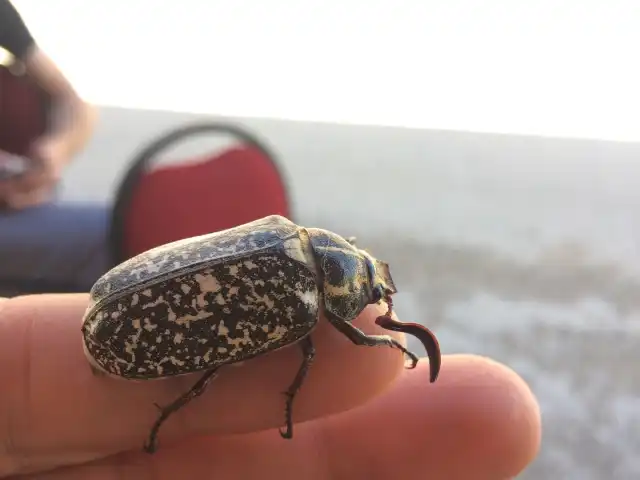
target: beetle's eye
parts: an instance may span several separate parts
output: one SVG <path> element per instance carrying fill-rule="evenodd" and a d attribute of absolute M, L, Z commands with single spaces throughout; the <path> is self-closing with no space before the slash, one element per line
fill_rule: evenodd
<path fill-rule="evenodd" d="M 369 281 L 373 283 L 375 276 L 375 268 L 373 264 L 369 261 L 367 260 L 366 264 L 367 268 L 368 278 L 369 276 Z"/>
<path fill-rule="evenodd" d="M 384 292 L 382 285 L 378 284 L 373 289 L 373 293 L 372 291 L 374 303 L 379 301 L 383 298 Z"/>

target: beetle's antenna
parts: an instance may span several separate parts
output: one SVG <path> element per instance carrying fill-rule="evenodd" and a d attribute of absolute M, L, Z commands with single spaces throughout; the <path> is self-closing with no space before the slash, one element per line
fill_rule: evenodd
<path fill-rule="evenodd" d="M 396 331 L 414 336 L 422 343 L 429 357 L 430 375 L 430 383 L 435 382 L 438 377 L 441 365 L 441 354 L 439 344 L 434 334 L 425 326 L 415 323 L 408 323 L 400 322 L 392 318 L 393 306 L 393 302 L 390 295 L 383 299 L 387 302 L 388 308 L 386 315 L 378 316 L 375 322 L 378 325 L 388 330 Z"/>

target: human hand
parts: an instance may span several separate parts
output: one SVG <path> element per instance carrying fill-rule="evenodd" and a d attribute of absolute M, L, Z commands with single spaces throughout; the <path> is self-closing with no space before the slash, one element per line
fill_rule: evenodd
<path fill-rule="evenodd" d="M 395 349 L 356 347 L 324 321 L 313 333 L 317 356 L 293 408 L 295 423 L 293 440 L 282 440 L 277 430 L 284 423 L 284 392 L 300 364 L 300 352 L 291 347 L 235 367 L 224 368 L 205 393 L 171 418 L 160 432 L 158 452 L 150 456 L 141 449 L 158 412 L 152 403 L 166 404 L 189 388 L 200 375 L 137 383 L 93 375 L 83 353 L 80 330 L 81 318 L 87 305 L 88 295 L 39 295 L 0 301 L 0 363 L 3 367 L 0 401 L 0 478 L 29 473 L 25 478 L 75 480 L 208 478 L 239 479 L 384 479 L 503 480 L 514 477 L 536 456 L 540 441 L 540 415 L 535 399 L 524 382 L 511 370 L 490 360 L 468 355 L 444 355 L 439 380 L 430 385 L 427 359 L 414 370 L 405 370 L 403 355 Z M 385 309 L 371 305 L 354 323 L 366 332 L 390 334 L 373 323 Z"/>
<path fill-rule="evenodd" d="M 50 199 L 54 191 L 56 185 L 59 181 L 65 164 L 67 163 L 67 159 L 59 143 L 53 140 L 43 139 L 32 147 L 27 166 L 23 173 L 5 180 L 0 180 L 0 201 L 10 209 L 18 210 L 42 204 Z"/>

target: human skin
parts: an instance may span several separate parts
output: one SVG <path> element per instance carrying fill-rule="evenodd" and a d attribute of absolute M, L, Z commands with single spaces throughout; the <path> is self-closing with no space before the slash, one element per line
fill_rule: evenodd
<path fill-rule="evenodd" d="M 152 403 L 166 404 L 190 387 L 200 374 L 164 380 L 134 382 L 93 375 L 83 352 L 79 325 L 89 299 L 87 294 L 30 296 L 0 301 L 0 356 L 2 391 L 0 398 L 0 479 L 22 474 L 34 479 L 164 479 L 187 478 L 260 479 L 391 479 L 502 480 L 514 477 L 536 457 L 540 442 L 540 413 L 535 399 L 525 382 L 509 368 L 486 358 L 470 355 L 444 355 L 439 380 L 430 385 L 428 359 L 422 359 L 416 370 L 405 370 L 403 354 L 391 348 L 355 346 L 323 320 L 314 332 L 317 357 L 294 405 L 294 429 L 293 440 L 282 440 L 277 430 L 284 424 L 284 392 L 300 363 L 302 353 L 294 346 L 248 362 L 239 367 L 225 367 L 204 394 L 168 420 L 160 431 L 158 452 L 150 456 L 141 449 L 158 412 Z M 385 310 L 383 306 L 370 306 L 354 323 L 368 334 L 390 334 L 404 342 L 404 336 L 380 329 L 373 320 Z"/>
<path fill-rule="evenodd" d="M 72 160 L 86 145 L 92 136 L 96 125 L 97 113 L 94 107 L 80 97 L 71 83 L 52 59 L 35 43 L 28 51 L 24 61 L 27 74 L 31 77 L 47 92 L 51 95 L 54 104 L 52 123 L 44 136 L 38 140 L 35 149 L 52 150 L 46 154 L 52 156 L 64 166 Z"/>

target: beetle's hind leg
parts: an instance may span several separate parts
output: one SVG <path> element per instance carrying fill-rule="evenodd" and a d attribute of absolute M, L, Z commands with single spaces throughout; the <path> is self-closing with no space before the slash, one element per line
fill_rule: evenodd
<path fill-rule="evenodd" d="M 404 346 L 390 336 L 386 335 L 368 335 L 357 328 L 350 323 L 331 315 L 327 315 L 330 323 L 339 331 L 355 344 L 359 346 L 387 346 L 401 350 L 405 354 L 411 359 L 412 364 L 410 368 L 415 368 L 419 361 L 419 357 L 405 348 Z"/>
<path fill-rule="evenodd" d="M 286 423 L 286 430 L 280 430 L 281 438 L 291 439 L 293 435 L 292 407 L 296 395 L 300 389 L 314 359 L 315 355 L 315 348 L 309 335 L 300 341 L 300 344 L 303 355 L 303 359 L 298 371 L 293 381 L 288 390 L 284 393 L 286 397 L 285 411 Z"/>
<path fill-rule="evenodd" d="M 201 395 L 206 389 L 208 385 L 217 375 L 217 369 L 214 369 L 206 371 L 203 376 L 194 384 L 192 388 L 166 407 L 161 407 L 155 404 L 160 410 L 160 414 L 153 426 L 149 435 L 148 441 L 144 446 L 144 450 L 148 453 L 154 453 L 157 449 L 157 438 L 159 430 L 163 423 L 174 413 L 175 413 L 191 401 Z"/>

